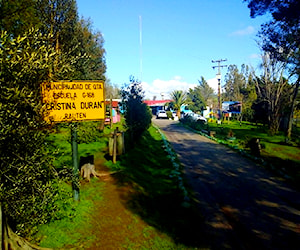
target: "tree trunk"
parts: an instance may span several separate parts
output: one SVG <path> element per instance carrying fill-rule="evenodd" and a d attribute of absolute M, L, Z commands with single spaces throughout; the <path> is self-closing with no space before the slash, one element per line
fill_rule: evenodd
<path fill-rule="evenodd" d="M 300 78 L 298 78 L 296 84 L 293 94 L 291 107 L 290 112 L 288 118 L 288 125 L 286 131 L 286 136 L 288 140 L 291 139 L 292 128 L 293 122 L 293 116 L 296 103 L 296 100 L 298 93 L 300 82 Z"/>
<path fill-rule="evenodd" d="M 88 164 L 84 164 L 81 168 L 80 176 L 81 174 L 81 176 L 89 181 L 90 181 L 90 179 L 91 175 L 95 177 L 102 176 L 95 171 L 95 166 L 93 164 L 87 163 Z"/>
<path fill-rule="evenodd" d="M 2 250 L 50 250 L 50 248 L 42 248 L 34 245 L 30 243 L 21 237 L 15 234 L 12 230 L 7 223 L 5 218 L 2 212 L 1 205 L 0 203 L 0 233 L 1 239 L 0 241 Z"/>

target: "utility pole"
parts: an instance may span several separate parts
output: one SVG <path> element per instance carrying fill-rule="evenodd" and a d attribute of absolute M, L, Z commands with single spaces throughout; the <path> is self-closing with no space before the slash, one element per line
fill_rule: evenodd
<path fill-rule="evenodd" d="M 221 68 L 226 67 L 228 66 L 226 65 L 221 65 L 221 62 L 224 62 L 228 60 L 226 59 L 220 59 L 218 60 L 212 60 L 212 63 L 219 63 L 217 64 L 219 65 L 211 67 L 214 68 L 212 69 L 218 68 L 218 74 L 217 72 L 216 76 L 218 80 L 218 123 L 221 123 Z"/>

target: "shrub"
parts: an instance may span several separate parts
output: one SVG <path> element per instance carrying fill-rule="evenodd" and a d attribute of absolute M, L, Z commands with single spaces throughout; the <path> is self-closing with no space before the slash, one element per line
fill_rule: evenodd
<path fill-rule="evenodd" d="M 124 115 L 126 123 L 127 131 L 130 136 L 129 136 L 131 143 L 133 143 L 138 140 L 139 140 L 144 131 L 148 129 L 151 123 L 152 114 L 150 109 L 144 102 L 143 104 L 144 93 L 142 89 L 141 83 L 136 80 L 131 76 L 130 84 L 122 88 L 121 92 L 122 100 L 122 108 L 124 111 Z"/>
<path fill-rule="evenodd" d="M 171 111 L 167 111 L 166 114 L 167 112 L 167 116 L 169 119 L 173 119 L 173 115 Z"/>
<path fill-rule="evenodd" d="M 0 199 L 4 212 L 8 218 L 11 226 L 21 234 L 26 234 L 32 232 L 37 224 L 42 224 L 57 216 L 58 207 L 56 202 L 62 197 L 57 186 L 57 174 L 52 166 L 53 158 L 50 151 L 49 146 L 45 140 L 47 136 L 47 125 L 43 120 L 40 86 L 41 82 L 48 79 L 55 58 L 55 51 L 47 43 L 49 37 L 41 34 L 33 29 L 21 36 L 14 38 L 2 31 L 0 35 L 0 77 L 1 81 L 0 88 L 0 152 Z M 68 65 L 61 56 L 61 60 L 57 65 L 62 71 L 67 70 Z"/>

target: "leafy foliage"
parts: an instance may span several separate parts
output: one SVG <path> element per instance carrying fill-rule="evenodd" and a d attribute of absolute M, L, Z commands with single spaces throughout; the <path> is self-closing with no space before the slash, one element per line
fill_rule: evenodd
<path fill-rule="evenodd" d="M 78 23 L 76 27 L 76 34 L 74 34 L 76 37 L 76 45 L 75 54 L 85 55 L 76 65 L 76 71 L 72 79 L 89 80 L 101 80 L 105 81 L 106 63 L 104 55 L 105 55 L 105 49 L 103 48 L 104 40 L 102 34 L 99 32 L 94 32 L 92 28 L 92 24 L 91 20 L 87 19 L 81 19 Z"/>
<path fill-rule="evenodd" d="M 130 137 L 132 143 L 138 140 L 141 136 L 144 131 L 148 129 L 151 123 L 152 114 L 149 108 L 143 101 L 144 95 L 141 84 L 140 82 L 131 77 L 130 80 L 130 84 L 126 86 L 126 85 L 122 88 L 121 92 L 122 100 L 122 107 L 124 111 L 124 115 L 126 123 Z"/>
<path fill-rule="evenodd" d="M 296 101 L 299 89 L 300 83 L 300 25 L 299 27 L 300 19 L 299 11 L 300 7 L 300 1 L 296 0 L 284 0 L 280 1 L 274 0 L 244 0 L 244 2 L 249 2 L 248 6 L 251 11 L 251 17 L 254 17 L 268 13 L 272 15 L 271 20 L 263 25 L 259 34 L 262 41 L 262 49 L 266 52 L 271 53 L 278 60 L 287 63 L 287 69 L 289 69 L 290 75 L 294 77 L 293 90 L 291 103 L 289 108 L 288 123 L 286 130 L 286 135 L 290 140 L 291 136 L 293 119 L 293 113 L 296 106 Z"/>
<path fill-rule="evenodd" d="M 105 84 L 105 93 L 106 99 L 119 99 L 120 97 L 120 89 L 116 84 L 112 84 L 110 81 L 110 79 L 106 79 Z"/>
<path fill-rule="evenodd" d="M 206 105 L 212 105 L 214 101 L 215 98 L 216 100 L 216 94 L 215 96 L 213 88 L 210 87 L 208 83 L 202 75 L 199 81 L 198 79 L 199 86 L 196 88 L 199 88 L 204 100 Z"/>
<path fill-rule="evenodd" d="M 187 101 L 187 93 L 181 90 L 173 90 L 175 91 L 171 92 L 170 96 L 173 101 L 169 104 L 177 111 L 177 116 L 180 117 L 180 109 L 181 105 L 186 103 Z"/>
<path fill-rule="evenodd" d="M 0 29 L 7 32 L 15 37 L 24 33 L 25 30 L 28 30 L 33 27 L 37 28 L 40 23 L 38 18 L 35 12 L 35 0 L 24 0 L 20 1 L 10 0 L 4 0 L 6 1 L 1 0 L 0 5 Z"/>
<path fill-rule="evenodd" d="M 285 63 L 280 62 L 269 53 L 262 58 L 264 59 L 263 63 L 264 75 L 260 77 L 256 77 L 255 80 L 258 99 L 257 102 L 264 104 L 260 107 L 264 110 L 268 123 L 271 134 L 274 134 L 278 132 L 281 120 L 284 115 L 285 110 L 290 104 L 289 96 L 291 95 L 291 88 L 288 83 L 288 79 L 284 78 L 283 74 L 285 67 Z"/>
<path fill-rule="evenodd" d="M 60 187 L 60 182 L 53 164 L 54 157 L 52 141 L 47 139 L 49 127 L 43 120 L 43 113 L 42 94 L 40 88 L 41 82 L 63 79 L 105 79 L 104 74 L 106 69 L 104 57 L 103 40 L 101 34 L 92 31 L 90 22 L 79 22 L 75 0 L 27 0 L 17 1 L 9 0 L 0 2 L 0 92 L 0 148 L 1 152 L 0 161 L 0 199 L 11 226 L 21 234 L 28 234 L 34 232 L 36 225 L 45 223 L 53 219 L 60 219 L 63 215 L 64 205 L 71 194 Z M 90 141 L 95 134 L 95 126 L 91 124 L 91 128 L 82 130 L 81 136 L 82 142 Z"/>
<path fill-rule="evenodd" d="M 230 65 L 228 68 L 228 72 L 225 77 L 225 87 L 224 85 L 225 92 L 222 96 L 224 101 L 238 101 L 242 102 L 242 110 L 243 118 L 249 121 L 253 120 L 254 113 L 252 107 L 253 103 L 257 98 L 257 96 L 253 79 L 253 73 L 250 73 L 249 67 L 243 64 L 240 71 L 236 65 Z"/>
<path fill-rule="evenodd" d="M 58 189 L 55 170 L 51 167 L 53 160 L 45 140 L 47 133 L 47 125 L 43 122 L 40 86 L 42 81 L 47 79 L 56 55 L 52 47 L 47 44 L 48 37 L 32 29 L 23 36 L 12 39 L 6 32 L 2 32 L 0 38 L 0 79 L 1 83 L 0 88 L 1 93 L 0 98 L 0 148 L 1 152 L 0 161 L 0 173 L 1 185 L 0 200 L 11 223 L 18 232 L 25 234 L 34 229 L 34 225 L 47 222 L 58 217 L 57 200 L 62 199 L 61 193 Z M 61 71 L 69 70 L 67 61 L 62 61 Z"/>
<path fill-rule="evenodd" d="M 76 2 L 75 0 L 39 0 L 35 2 L 35 13 L 38 17 L 40 22 L 40 29 L 43 33 L 52 35 L 51 44 L 56 50 L 56 51 L 60 50 L 64 52 L 71 51 L 73 47 L 77 45 L 77 40 L 78 36 L 76 28 L 78 22 L 78 18 Z"/>
<path fill-rule="evenodd" d="M 198 86 L 193 89 L 189 89 L 189 91 L 187 95 L 188 100 L 189 104 L 188 106 L 190 110 L 191 110 L 194 112 L 199 112 L 201 111 L 205 108 L 206 104 L 206 103 L 202 94 L 200 87 L 199 88 Z"/>

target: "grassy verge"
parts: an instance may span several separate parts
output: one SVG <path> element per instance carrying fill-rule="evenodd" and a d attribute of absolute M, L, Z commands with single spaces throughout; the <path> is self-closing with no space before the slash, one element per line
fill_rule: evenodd
<path fill-rule="evenodd" d="M 100 158 L 105 165 L 113 170 L 121 170 L 114 175 L 114 183 L 105 182 L 100 179 L 95 179 L 90 183 L 86 184 L 82 183 L 80 193 L 80 202 L 67 207 L 73 215 L 58 221 L 54 221 L 40 227 L 35 239 L 42 246 L 57 249 L 115 249 L 190 249 L 206 247 L 207 239 L 201 228 L 203 220 L 192 200 L 187 200 L 187 190 L 181 187 L 185 184 L 181 174 L 179 163 L 168 144 L 156 128 L 151 127 L 144 134 L 139 143 L 132 149 L 127 149 L 126 154 L 119 158 L 117 164 L 112 164 L 101 144 L 106 145 L 107 137 L 104 137 L 97 142 L 88 143 L 83 147 L 79 147 L 79 153 L 95 153 L 95 157 Z M 70 144 L 64 143 L 67 132 L 67 128 L 62 128 L 56 133 L 52 135 L 60 152 L 70 150 Z M 67 165 L 67 152 L 56 154 L 57 166 Z M 70 192 L 70 186 L 66 185 Z"/>
<path fill-rule="evenodd" d="M 103 189 L 103 183 L 99 182 L 93 181 L 92 185 L 88 186 L 82 186 L 80 194 L 80 202 L 74 202 L 72 198 L 70 198 L 69 205 L 66 209 L 72 216 L 63 218 L 64 219 L 51 222 L 48 224 L 43 225 L 39 227 L 39 231 L 37 235 L 35 235 L 35 241 L 39 242 L 40 246 L 45 247 L 56 249 L 65 249 L 76 246 L 80 249 L 84 242 L 87 246 L 86 242 L 91 242 L 95 239 L 95 235 L 86 233 L 92 229 L 91 216 L 89 216 L 93 213 L 94 207 L 94 201 L 101 201 L 103 198 L 101 194 L 101 190 Z M 70 185 L 66 185 L 70 192 L 72 192 Z"/>
<path fill-rule="evenodd" d="M 191 201 L 185 203 L 185 189 L 182 188 L 182 176 L 181 169 L 173 171 L 175 162 L 175 169 L 178 162 L 170 153 L 170 146 L 166 144 L 158 130 L 152 126 L 143 135 L 139 143 L 132 149 L 121 159 L 120 168 L 123 170 L 117 177 L 119 185 L 131 185 L 134 190 L 126 204 L 127 208 L 135 214 L 139 215 L 147 224 L 172 238 L 175 243 L 167 249 L 173 249 L 178 247 L 181 249 L 186 249 L 190 247 L 204 247 L 203 241 L 205 238 L 201 228 L 203 221 L 195 206 Z M 164 245 L 167 242 L 161 242 L 157 239 L 145 247 L 151 249 L 166 249 Z M 159 241 L 161 246 L 156 248 Z M 151 244 L 156 245 L 151 248 Z"/>

